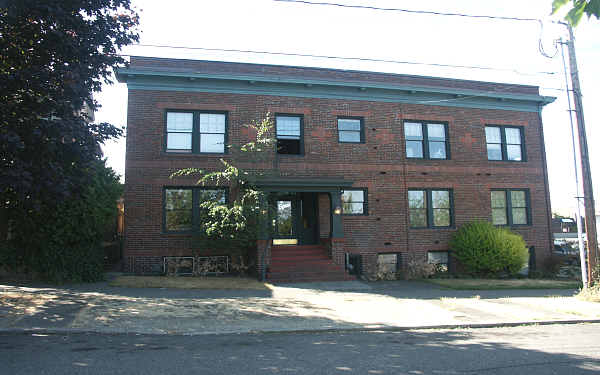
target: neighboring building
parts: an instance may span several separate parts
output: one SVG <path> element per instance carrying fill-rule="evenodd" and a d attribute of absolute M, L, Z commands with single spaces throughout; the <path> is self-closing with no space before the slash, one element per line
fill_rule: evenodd
<path fill-rule="evenodd" d="M 241 144 L 251 139 L 243 124 L 261 120 L 270 112 L 275 119 L 279 150 L 280 177 L 263 182 L 260 188 L 270 192 L 277 212 L 278 235 L 259 240 L 258 264 L 270 279 L 345 279 L 345 260 L 352 259 L 366 274 L 375 275 L 378 263 L 407 264 L 407 258 L 433 262 L 447 262 L 448 241 L 458 226 L 476 219 L 489 220 L 517 231 L 535 251 L 537 264 L 552 252 L 551 213 L 540 109 L 554 99 L 538 95 L 538 87 L 370 72 L 222 62 L 132 57 L 130 67 L 117 71 L 118 80 L 129 85 L 125 195 L 125 271 L 140 273 L 160 269 L 164 256 L 192 256 L 191 227 L 198 202 L 203 199 L 227 199 L 227 187 L 197 188 L 194 178 L 168 178 L 172 172 L 185 167 L 218 168 L 220 158 L 228 159 L 226 144 Z"/>

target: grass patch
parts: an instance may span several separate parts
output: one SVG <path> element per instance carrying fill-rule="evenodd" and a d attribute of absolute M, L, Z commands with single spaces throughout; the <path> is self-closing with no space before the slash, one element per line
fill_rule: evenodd
<path fill-rule="evenodd" d="M 577 281 L 538 279 L 425 279 L 431 283 L 446 288 L 460 290 L 489 290 L 512 289 L 576 289 L 581 287 L 581 283 Z"/>
<path fill-rule="evenodd" d="M 600 284 L 592 286 L 586 289 L 583 289 L 575 296 L 579 299 L 590 302 L 600 302 Z"/>
<path fill-rule="evenodd" d="M 235 277 L 178 277 L 156 276 L 118 276 L 110 282 L 109 285 L 119 287 L 144 288 L 167 288 L 190 289 L 249 290 L 265 290 L 269 289 L 266 283 L 258 281 L 254 279 Z"/>

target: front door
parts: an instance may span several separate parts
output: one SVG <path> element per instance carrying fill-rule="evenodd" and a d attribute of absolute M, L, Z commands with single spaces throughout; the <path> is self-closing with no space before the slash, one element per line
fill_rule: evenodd
<path fill-rule="evenodd" d="M 275 225 L 274 232 L 275 230 L 273 244 L 276 245 L 294 245 L 298 244 L 297 216 L 297 199 L 294 197 L 283 197 L 277 199 L 275 202 L 275 214 L 276 216 L 274 222 Z"/>
<path fill-rule="evenodd" d="M 318 243 L 318 226 L 317 197 L 315 193 L 297 193 L 295 194 L 278 196 L 274 202 L 275 212 L 273 245 L 306 245 Z"/>

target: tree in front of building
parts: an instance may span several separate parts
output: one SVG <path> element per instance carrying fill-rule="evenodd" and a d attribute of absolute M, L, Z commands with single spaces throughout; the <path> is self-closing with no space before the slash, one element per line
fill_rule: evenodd
<path fill-rule="evenodd" d="M 249 134 L 256 134 L 256 139 L 237 147 L 233 146 L 229 147 L 230 158 L 220 160 L 222 169 L 210 171 L 197 168 L 182 169 L 172 174 L 171 178 L 181 177 L 198 176 L 197 185 L 207 187 L 229 187 L 228 202 L 222 197 L 213 196 L 215 192 L 210 189 L 199 195 L 199 213 L 194 223 L 193 248 L 196 256 L 209 256 L 212 252 L 220 254 L 226 253 L 231 257 L 234 265 L 245 271 L 253 262 L 252 256 L 256 250 L 256 243 L 260 230 L 270 230 L 270 223 L 265 222 L 270 217 L 266 194 L 256 187 L 258 180 L 277 174 L 276 148 L 277 144 L 274 134 L 274 124 L 268 113 L 266 118 L 259 122 L 246 125 Z M 208 271 L 201 268 L 197 272 Z"/>

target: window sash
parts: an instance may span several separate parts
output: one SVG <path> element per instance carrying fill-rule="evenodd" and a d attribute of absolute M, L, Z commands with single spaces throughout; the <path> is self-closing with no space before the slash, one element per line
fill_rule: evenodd
<path fill-rule="evenodd" d="M 347 189 L 341 191 L 342 214 L 347 215 L 366 215 L 367 211 L 366 202 L 367 195 L 367 191 L 362 189 Z"/>
<path fill-rule="evenodd" d="M 215 202 L 221 204 L 227 204 L 227 188 L 184 188 L 170 187 L 164 189 L 164 230 L 167 232 L 190 232 L 199 222 L 204 202 Z M 185 197 L 184 201 L 176 199 L 182 197 Z"/>
<path fill-rule="evenodd" d="M 438 228 L 451 227 L 453 224 L 453 217 L 452 192 L 448 189 L 408 189 L 408 195 L 409 217 L 409 226 L 412 228 Z"/>
<path fill-rule="evenodd" d="M 221 154 L 226 153 L 227 131 L 227 113 L 204 111 L 180 111 L 174 110 L 166 112 L 166 133 L 165 150 L 168 152 L 176 152 L 195 153 L 199 154 L 206 153 L 217 153 Z"/>
<path fill-rule="evenodd" d="M 338 141 L 344 143 L 358 143 L 362 142 L 362 131 L 363 123 L 361 119 L 338 118 L 337 122 L 338 126 Z"/>
<path fill-rule="evenodd" d="M 516 225 L 530 225 L 530 219 L 529 214 L 530 204 L 527 190 L 519 189 L 506 189 L 504 190 L 492 190 L 490 194 L 491 198 L 492 224 L 497 225 L 507 225 L 511 226 Z"/>
<path fill-rule="evenodd" d="M 431 159 L 444 160 L 448 159 L 448 154 L 449 150 L 447 132 L 447 125 L 443 123 L 432 123 L 408 121 L 404 123 L 405 141 L 406 157 L 418 159 Z"/>
<path fill-rule="evenodd" d="M 485 126 L 486 143 L 488 160 L 495 161 L 524 161 L 524 153 L 523 128 L 521 127 L 509 126 Z"/>
<path fill-rule="evenodd" d="M 277 139 L 300 139 L 301 135 L 301 117 L 297 116 L 276 116 L 276 135 Z"/>

